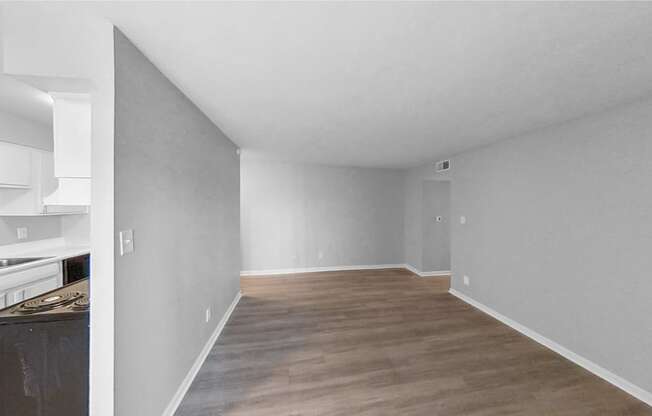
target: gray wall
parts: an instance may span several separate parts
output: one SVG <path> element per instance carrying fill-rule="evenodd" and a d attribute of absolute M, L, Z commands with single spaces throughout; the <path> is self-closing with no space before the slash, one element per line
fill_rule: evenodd
<path fill-rule="evenodd" d="M 67 244 L 76 245 L 90 245 L 90 214 L 83 214 L 79 215 L 66 215 L 61 217 L 61 232 Z"/>
<path fill-rule="evenodd" d="M 652 254 L 652 101 L 646 101 L 462 154 L 453 159 L 452 207 L 454 216 L 452 247 L 453 287 L 506 316 L 536 331 L 648 391 L 652 391 L 652 332 L 651 328 L 652 304 Z M 465 273 L 472 279 L 468 288 L 460 281 Z M 467 216 L 467 225 L 459 224 L 459 215 Z"/>
<path fill-rule="evenodd" d="M 259 271 L 278 269 L 403 263 L 403 242 L 397 236 L 403 235 L 403 198 L 404 172 L 400 170 L 322 166 L 249 159 L 245 157 L 242 161 L 241 179 L 242 269 Z"/>
<path fill-rule="evenodd" d="M 141 54 L 126 37 L 115 30 L 115 231 L 134 229 L 135 253 L 121 257 L 116 247 L 115 273 L 115 415 L 160 416 L 223 315 L 239 290 L 239 163 L 235 145 Z M 212 321 L 205 323 L 205 308 L 212 307 Z"/>
<path fill-rule="evenodd" d="M 422 236 L 423 240 L 422 267 L 424 272 L 435 271 L 446 271 L 450 270 L 450 225 L 451 221 L 450 212 L 450 182 L 446 181 L 424 180 L 423 188 Z M 441 223 L 436 221 L 437 215 L 442 217 Z"/>
<path fill-rule="evenodd" d="M 48 151 L 53 151 L 53 147 L 54 143 L 52 126 L 31 120 L 12 114 L 0 111 L 0 141 L 8 142 L 36 148 Z"/>
<path fill-rule="evenodd" d="M 19 243 L 43 239 L 61 237 L 62 234 L 61 217 L 56 216 L 52 217 L 17 217 L 11 216 L 9 217 L 0 217 L 0 245 Z M 28 238 L 23 240 L 17 240 L 16 227 L 28 227 Z"/>

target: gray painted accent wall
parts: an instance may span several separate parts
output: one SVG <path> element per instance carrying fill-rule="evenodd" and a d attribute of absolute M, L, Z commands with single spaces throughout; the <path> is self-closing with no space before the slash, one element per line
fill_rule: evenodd
<path fill-rule="evenodd" d="M 115 30 L 115 233 L 125 229 L 134 229 L 135 253 L 120 257 L 116 246 L 115 271 L 115 415 L 160 416 L 239 290 L 239 161 L 234 144 L 189 100 L 122 34 Z M 211 306 L 212 321 L 205 323 L 205 309 Z"/>
<path fill-rule="evenodd" d="M 454 217 L 452 246 L 453 288 L 648 391 L 652 391 L 652 325 L 652 278 L 652 208 L 652 101 L 645 101 L 557 126 L 455 156 L 452 165 L 452 208 Z M 417 170 L 422 177 L 437 177 L 427 166 Z M 469 288 L 462 283 L 463 274 L 472 279 Z M 458 221 L 461 214 L 468 218 L 465 226 Z"/>
<path fill-rule="evenodd" d="M 276 161 L 242 159 L 241 176 L 242 270 L 265 270 L 339 266 L 388 264 L 403 263 L 403 234 L 404 172 L 400 170 L 295 164 Z"/>

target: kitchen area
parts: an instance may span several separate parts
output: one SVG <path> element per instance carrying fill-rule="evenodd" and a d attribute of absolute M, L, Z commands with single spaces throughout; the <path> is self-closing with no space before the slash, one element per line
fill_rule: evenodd
<path fill-rule="evenodd" d="M 25 80 L 0 74 L 0 415 L 42 416 L 53 415 L 88 415 L 89 327 L 90 300 L 89 295 L 90 268 L 91 100 L 89 94 L 78 90 L 68 90 L 38 79 Z"/>

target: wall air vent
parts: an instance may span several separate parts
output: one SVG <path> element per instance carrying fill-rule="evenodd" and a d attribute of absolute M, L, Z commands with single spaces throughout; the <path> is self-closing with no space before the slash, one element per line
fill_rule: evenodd
<path fill-rule="evenodd" d="M 447 171 L 450 169 L 451 163 L 450 165 L 450 160 L 442 160 L 435 163 L 436 171 L 437 172 L 442 172 Z"/>

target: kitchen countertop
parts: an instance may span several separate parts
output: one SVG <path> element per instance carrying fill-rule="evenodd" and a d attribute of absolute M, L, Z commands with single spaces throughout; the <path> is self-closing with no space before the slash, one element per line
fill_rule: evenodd
<path fill-rule="evenodd" d="M 90 253 L 90 246 L 86 245 L 74 244 L 67 243 L 63 238 L 53 238 L 55 239 L 42 240 L 31 242 L 0 246 L 0 258 L 49 257 L 41 260 L 21 264 L 4 268 L 0 268 L 0 276 L 2 275 L 32 268 L 74 257 Z"/>

